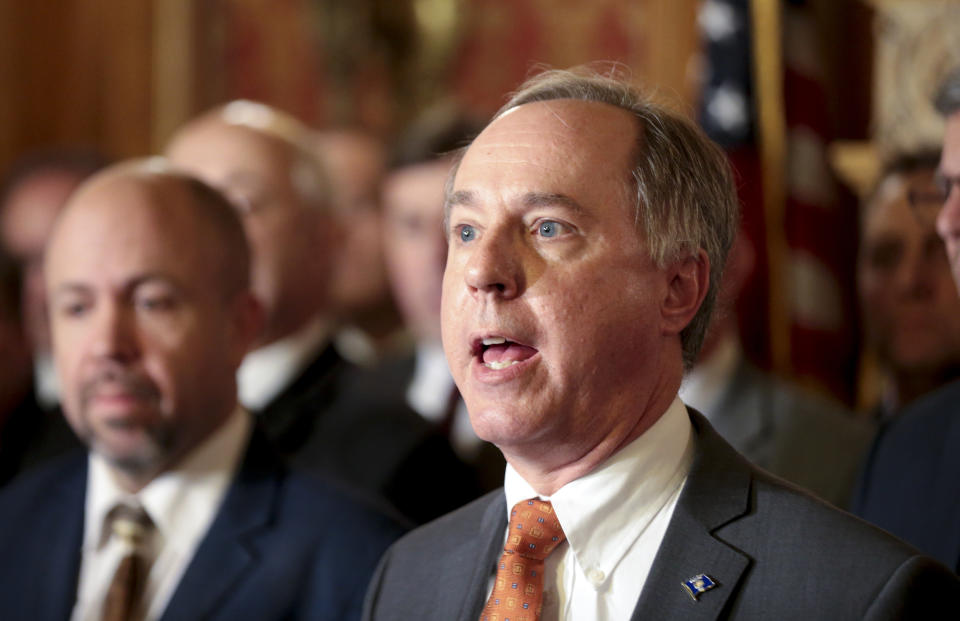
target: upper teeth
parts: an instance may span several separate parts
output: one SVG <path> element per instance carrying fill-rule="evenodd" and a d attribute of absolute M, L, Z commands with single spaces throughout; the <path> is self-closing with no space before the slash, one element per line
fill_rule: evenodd
<path fill-rule="evenodd" d="M 486 346 L 501 344 L 505 343 L 506 339 L 504 337 L 496 336 L 494 337 L 487 337 L 482 340 L 482 344 Z"/>

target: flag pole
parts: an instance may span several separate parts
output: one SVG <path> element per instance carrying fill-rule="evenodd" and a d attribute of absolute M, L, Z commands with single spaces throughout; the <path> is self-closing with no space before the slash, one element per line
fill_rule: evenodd
<path fill-rule="evenodd" d="M 781 0 L 750 0 L 754 93 L 758 122 L 758 141 L 765 221 L 769 295 L 768 299 L 770 352 L 773 371 L 784 377 L 791 374 L 791 359 L 789 293 L 788 250 L 785 229 L 787 142 L 785 109 L 783 91 L 783 46 Z"/>

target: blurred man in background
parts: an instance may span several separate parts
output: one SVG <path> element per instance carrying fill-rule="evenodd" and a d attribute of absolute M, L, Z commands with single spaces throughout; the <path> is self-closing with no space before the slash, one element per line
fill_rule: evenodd
<path fill-rule="evenodd" d="M 249 249 L 241 223 L 227 199 L 203 183 L 153 160 L 119 165 L 92 178 L 76 192 L 56 225 L 46 256 L 46 275 L 56 367 L 61 381 L 65 416 L 90 452 L 73 454 L 11 484 L 0 496 L 0 604 L 5 620 L 72 619 L 83 621 L 123 619 L 348 619 L 358 617 L 360 598 L 379 555 L 400 530 L 385 518 L 326 484 L 290 472 L 269 446 L 251 415 L 237 404 L 236 370 L 261 328 L 262 309 L 250 290 Z"/>
<path fill-rule="evenodd" d="M 853 512 L 898 536 L 960 573 L 960 410 L 960 381 L 954 381 L 918 399 L 882 429 L 872 447 L 853 504 Z M 914 203 L 914 214 L 925 227 L 935 222 L 937 231 L 944 242 L 956 286 L 960 289 L 960 114 L 960 69 L 956 69 L 944 81 L 936 101 L 937 108 L 947 120 L 942 152 L 936 175 L 938 201 L 919 200 Z"/>
<path fill-rule="evenodd" d="M 952 279 L 949 261 L 932 219 L 919 219 L 913 205 L 922 212 L 942 202 L 934 184 L 939 152 L 897 158 L 886 167 L 871 197 L 865 202 L 861 218 L 861 239 L 857 269 L 858 285 L 867 349 L 875 355 L 883 381 L 880 397 L 872 418 L 883 420 L 895 415 L 911 402 L 960 376 L 960 296 Z"/>
<path fill-rule="evenodd" d="M 403 134 L 397 144 L 383 188 L 384 233 L 382 241 L 392 290 L 414 344 L 413 353 L 384 364 L 385 384 L 395 387 L 395 399 L 403 401 L 444 434 L 459 457 L 473 468 L 484 492 L 500 486 L 505 463 L 496 448 L 477 437 L 470 423 L 466 408 L 454 384 L 440 341 L 440 301 L 447 246 L 443 225 L 444 191 L 456 151 L 467 144 L 482 128 L 482 123 L 468 118 L 452 105 L 440 104 L 428 110 Z"/>
<path fill-rule="evenodd" d="M 48 412 L 41 409 L 34 394 L 31 350 L 21 314 L 21 283 L 19 265 L 0 247 L 0 487 L 24 470 L 78 444 L 58 412 Z"/>
<path fill-rule="evenodd" d="M 853 414 L 839 404 L 765 372 L 747 360 L 740 345 L 735 303 L 754 265 L 754 252 L 752 244 L 741 228 L 730 252 L 717 300 L 717 310 L 697 362 L 684 378 L 679 395 L 684 402 L 702 412 L 721 435 L 755 464 L 807 489 L 838 507 L 847 507 L 863 457 L 875 432 L 872 427 L 853 418 Z"/>
<path fill-rule="evenodd" d="M 311 131 L 289 115 L 255 102 L 237 101 L 206 113 L 175 132 L 166 150 L 171 162 L 223 191 L 239 209 L 253 252 L 253 289 L 266 308 L 266 327 L 254 351 L 245 358 L 238 375 L 241 402 L 256 413 L 273 444 L 297 466 L 331 474 L 386 498 L 409 518 L 419 522 L 437 515 L 456 501 L 435 494 L 427 495 L 423 484 L 434 472 L 454 472 L 457 460 L 414 413 L 384 413 L 369 400 L 377 393 L 368 385 L 357 385 L 353 366 L 339 355 L 331 340 L 341 313 L 331 289 L 341 242 L 333 207 L 328 172 L 311 148 Z"/>
<path fill-rule="evenodd" d="M 342 128 L 325 130 L 316 134 L 314 144 L 329 172 L 335 208 L 340 224 L 342 236 L 332 278 L 331 295 L 340 314 L 340 323 L 335 339 L 338 350 L 346 359 L 363 366 L 375 364 L 382 354 L 394 348 L 401 322 L 389 291 L 381 244 L 381 211 L 379 203 L 381 186 L 385 172 L 386 147 L 379 139 L 359 129 Z"/>
<path fill-rule="evenodd" d="M 59 402 L 58 389 L 52 363 L 42 260 L 45 247 L 57 216 L 76 187 L 88 177 L 106 164 L 106 160 L 95 152 L 80 150 L 51 150 L 28 154 L 11 166 L 0 188 L 0 238 L 7 250 L 20 264 L 23 271 L 23 317 L 33 355 L 34 373 L 34 386 L 38 401 L 43 408 L 49 410 L 56 408 Z"/>

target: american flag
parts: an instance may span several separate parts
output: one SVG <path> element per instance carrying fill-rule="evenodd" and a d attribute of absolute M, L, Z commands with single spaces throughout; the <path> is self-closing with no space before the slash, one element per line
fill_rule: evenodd
<path fill-rule="evenodd" d="M 700 7 L 699 22 L 705 45 L 700 122 L 711 137 L 725 147 L 738 174 L 745 232 L 757 248 L 758 270 L 740 300 L 742 338 L 747 354 L 762 364 L 770 364 L 768 321 L 787 321 L 790 372 L 797 377 L 825 388 L 843 400 L 852 400 L 858 348 L 856 324 L 854 273 L 857 226 L 855 209 L 843 208 L 827 162 L 826 147 L 831 130 L 817 25 L 806 2 L 800 0 L 781 2 L 782 94 L 786 133 L 785 203 L 782 207 L 784 231 L 776 232 L 787 242 L 783 252 L 770 257 L 762 193 L 763 165 L 758 161 L 756 95 L 752 78 L 752 53 L 766 53 L 754 48 L 749 0 L 705 0 Z M 763 257 L 777 261 L 785 282 L 774 283 L 774 295 L 785 295 L 785 317 L 758 317 L 767 307 L 769 265 L 763 265 Z"/>

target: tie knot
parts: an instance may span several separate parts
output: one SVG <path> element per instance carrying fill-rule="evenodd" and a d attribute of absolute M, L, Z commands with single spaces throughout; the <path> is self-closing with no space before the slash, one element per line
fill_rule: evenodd
<path fill-rule="evenodd" d="M 543 560 L 558 546 L 564 541 L 565 536 L 550 502 L 534 498 L 519 502 L 512 508 L 508 535 L 504 550 L 508 554 L 514 553 L 526 558 Z"/>
<path fill-rule="evenodd" d="M 108 515 L 112 532 L 126 543 L 132 547 L 137 547 L 141 546 L 149 532 L 154 526 L 149 516 L 141 506 L 133 506 L 126 504 L 118 504 Z"/>

